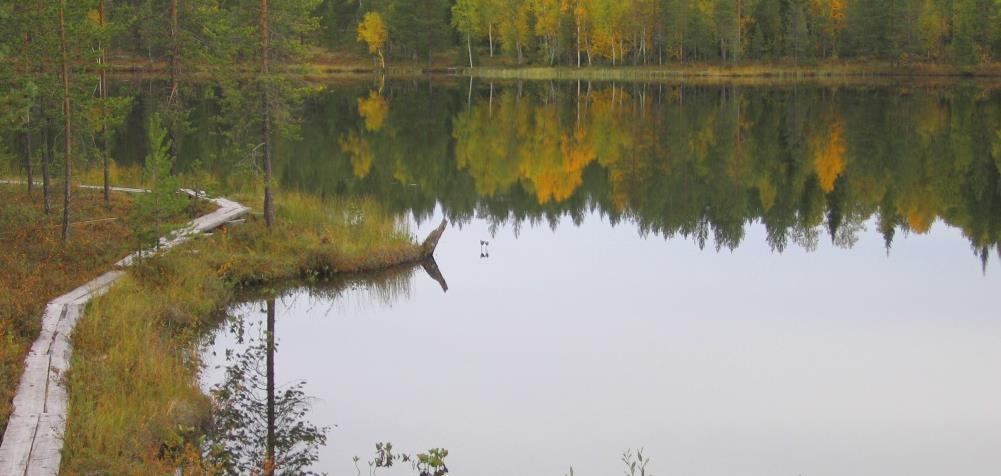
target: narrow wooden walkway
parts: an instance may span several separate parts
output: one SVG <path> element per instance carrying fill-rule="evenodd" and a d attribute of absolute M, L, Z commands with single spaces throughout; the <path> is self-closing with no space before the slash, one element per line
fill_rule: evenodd
<path fill-rule="evenodd" d="M 72 291 L 51 301 L 47 306 L 43 315 L 41 332 L 31 348 L 25 361 L 25 368 L 13 401 L 13 410 L 0 446 L 0 476 L 58 475 L 67 414 L 68 398 L 63 376 L 69 366 L 71 353 L 71 334 L 87 303 L 91 299 L 101 294 L 126 273 L 121 269 L 132 264 L 139 257 L 137 253 L 125 258 L 115 265 L 115 269 Z M 161 240 L 160 253 L 197 235 L 220 227 L 249 213 L 250 209 L 238 203 L 222 198 L 210 199 L 219 207 L 216 211 L 193 220 L 187 227 Z M 117 189 L 117 191 L 142 193 L 143 189 Z M 192 197 L 203 198 L 193 191 L 183 190 Z"/>

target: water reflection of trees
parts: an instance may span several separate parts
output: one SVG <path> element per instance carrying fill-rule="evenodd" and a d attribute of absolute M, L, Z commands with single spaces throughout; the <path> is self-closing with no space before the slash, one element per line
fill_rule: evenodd
<path fill-rule="evenodd" d="M 319 427 L 306 420 L 310 402 L 303 389 L 305 382 L 297 382 L 281 387 L 276 385 L 275 356 L 277 345 L 275 337 L 275 299 L 268 299 L 265 304 L 266 329 L 244 342 L 246 332 L 238 332 L 240 344 L 247 344 L 239 353 L 231 349 L 226 352 L 227 363 L 224 380 L 213 388 L 211 392 L 215 402 L 214 425 L 210 445 L 212 456 L 228 474 L 260 474 L 269 476 L 277 474 L 314 474 L 307 470 L 318 458 L 318 451 L 326 442 L 326 428 Z"/>
<path fill-rule="evenodd" d="M 428 217 L 439 202 L 453 221 L 464 222 L 479 214 L 497 223 L 556 222 L 567 216 L 578 222 L 593 210 L 615 222 L 631 220 L 645 233 L 692 238 L 698 245 L 732 249 L 741 243 L 748 223 L 763 222 L 772 249 L 782 250 L 794 244 L 810 249 L 826 237 L 839 246 L 852 247 L 866 222 L 874 220 L 889 246 L 899 232 L 924 233 L 938 220 L 961 229 L 977 253 L 985 257 L 998 244 L 1001 227 L 1001 93 L 967 86 L 919 89 L 787 87 L 752 88 L 645 85 L 586 85 L 554 84 L 477 88 L 468 104 L 465 91 L 395 85 L 383 91 L 323 92 L 312 99 L 297 157 L 306 159 L 284 168 L 283 179 L 290 184 L 327 193 L 374 194 L 395 208 Z M 359 110 L 362 114 L 329 122 L 332 110 Z M 369 127 L 375 113 L 378 127 Z"/>
<path fill-rule="evenodd" d="M 369 87 L 341 85 L 309 94 L 296 135 L 277 145 L 287 159 L 277 165 L 277 178 L 285 185 L 321 194 L 374 196 L 394 211 L 414 212 L 419 220 L 428 219 L 440 203 L 451 221 L 461 224 L 481 215 L 495 224 L 556 223 L 567 217 L 578 223 L 593 211 L 613 222 L 632 221 L 643 233 L 691 238 L 700 246 L 738 247 L 749 223 L 762 222 L 772 249 L 813 248 L 823 239 L 851 247 L 865 223 L 874 223 L 889 246 L 900 233 L 926 233 L 936 221 L 959 228 L 984 260 L 998 245 L 1001 232 L 1001 91 L 973 85 L 913 87 L 825 87 L 800 85 L 753 87 L 636 84 L 538 83 L 478 84 L 471 89 L 416 81 Z M 251 145 L 234 132 L 225 101 L 214 99 L 208 87 L 204 102 L 191 105 L 192 136 L 182 141 L 182 157 L 198 157 L 206 169 L 232 182 Z M 141 95 L 129 124 L 140 124 L 145 102 Z M 121 140 L 143 133 L 133 127 Z M 130 148 L 115 147 L 122 159 Z"/>
<path fill-rule="evenodd" d="M 249 303 L 228 320 L 228 332 L 235 337 L 236 346 L 225 351 L 224 378 L 210 389 L 215 404 L 213 428 L 206 446 L 209 458 L 228 474 L 313 474 L 308 470 L 318 460 L 319 450 L 326 442 L 327 429 L 309 422 L 310 399 L 304 391 L 305 382 L 281 383 L 276 371 L 275 356 L 278 351 L 276 301 L 302 293 L 312 299 L 329 303 L 344 300 L 347 293 L 365 290 L 376 302 L 389 305 L 410 295 L 413 279 L 418 267 L 404 266 L 351 277 L 338 277 L 306 283 L 292 281 L 267 288 L 245 290 L 239 298 Z M 422 269 L 447 292 L 447 285 L 432 257 L 422 264 Z M 257 310 L 266 316 L 262 323 L 245 317 L 247 313 Z M 414 459 L 414 468 L 420 470 L 423 459 L 431 456 L 419 454 Z M 425 467 L 438 468 L 435 464 Z"/>

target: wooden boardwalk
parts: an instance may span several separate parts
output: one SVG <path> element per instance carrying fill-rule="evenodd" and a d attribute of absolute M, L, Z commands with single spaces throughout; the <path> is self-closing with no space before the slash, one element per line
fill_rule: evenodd
<path fill-rule="evenodd" d="M 13 401 L 13 410 L 0 446 L 0 476 L 57 475 L 59 471 L 64 432 L 66 425 L 68 398 L 63 376 L 69 366 L 71 353 L 71 333 L 90 299 L 100 295 L 126 273 L 121 269 L 132 264 L 139 257 L 137 253 L 125 258 L 115 265 L 115 269 L 72 291 L 55 299 L 48 304 L 43 315 L 41 332 L 28 353 L 23 374 Z M 223 198 L 210 199 L 219 207 L 216 211 L 193 220 L 187 227 L 162 239 L 158 252 L 162 252 L 199 234 L 212 230 L 249 213 L 250 209 L 238 203 Z M 141 193 L 145 190 L 120 188 L 116 191 Z M 205 198 L 192 191 L 183 190 L 194 198 Z"/>

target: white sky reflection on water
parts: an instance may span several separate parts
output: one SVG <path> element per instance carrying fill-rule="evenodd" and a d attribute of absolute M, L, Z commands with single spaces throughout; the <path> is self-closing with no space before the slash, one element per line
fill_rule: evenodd
<path fill-rule="evenodd" d="M 622 474 L 621 451 L 643 446 L 656 475 L 996 475 L 1001 467 L 1001 324 L 997 311 L 1000 277 L 996 257 L 985 274 L 961 232 L 938 223 L 928 235 L 898 236 L 889 257 L 872 223 L 851 251 L 833 247 L 823 234 L 819 249 L 809 254 L 793 245 L 781 255 L 768 249 L 763 225 L 748 225 L 742 246 L 733 251 L 699 250 L 690 239 L 640 238 L 631 223 L 612 227 L 594 214 L 578 228 L 566 218 L 555 233 L 546 226 L 523 226 L 517 239 L 509 226 L 491 237 L 484 221 L 449 228 L 438 247 L 437 260 L 450 288 L 446 295 L 423 271 L 415 272 L 409 293 L 388 304 L 359 289 L 332 303 L 300 294 L 278 303 L 277 381 L 307 380 L 306 393 L 315 398 L 310 421 L 332 427 L 317 469 L 333 475 L 356 474 L 350 457 L 372 458 L 375 442 L 388 441 L 408 453 L 435 447 L 449 448 L 448 466 L 455 475 L 564 475 L 572 464 L 577 476 Z M 490 259 L 480 259 L 480 240 L 489 240 Z M 232 338 L 220 332 L 215 349 L 232 345 Z M 208 370 L 206 381 L 219 381 L 220 371 Z M 383 476 L 412 473 L 379 470 Z M 249 319 L 262 320 L 260 312 L 249 312 Z"/>

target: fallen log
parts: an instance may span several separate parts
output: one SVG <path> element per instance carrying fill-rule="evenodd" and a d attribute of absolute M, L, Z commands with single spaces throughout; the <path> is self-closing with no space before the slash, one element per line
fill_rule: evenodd
<path fill-rule="evenodd" d="M 448 292 L 448 285 L 437 264 L 433 256 L 428 256 L 421 264 L 426 273 L 439 284 L 444 292 Z"/>
<path fill-rule="evenodd" d="M 440 225 L 428 235 L 421 246 L 425 258 L 432 257 L 440 239 L 447 225 L 447 219 L 443 219 Z"/>
<path fill-rule="evenodd" d="M 422 243 L 418 245 L 416 244 L 410 247 L 395 258 L 392 263 L 369 263 L 358 268 L 347 271 L 351 273 L 362 273 L 375 271 L 379 271 L 422 264 L 430 258 L 433 258 L 438 243 L 448 224 L 447 219 L 443 219 L 437 228 L 431 231 Z"/>

